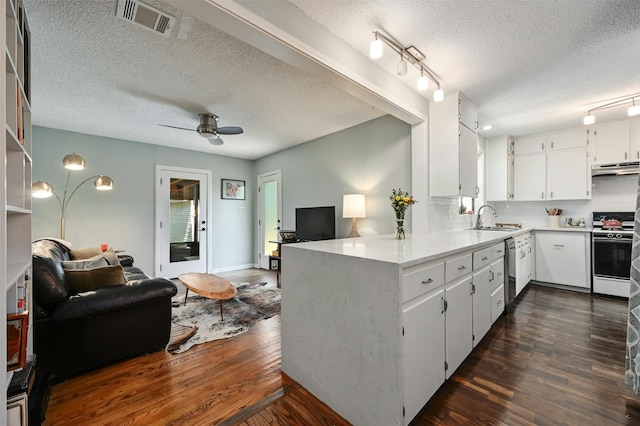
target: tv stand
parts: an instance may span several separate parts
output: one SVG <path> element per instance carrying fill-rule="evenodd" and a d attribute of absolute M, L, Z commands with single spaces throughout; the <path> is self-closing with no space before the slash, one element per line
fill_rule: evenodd
<path fill-rule="evenodd" d="M 280 288 L 281 286 L 280 282 L 281 264 L 281 246 L 284 244 L 288 244 L 293 243 L 302 242 L 302 240 L 297 239 L 295 240 L 286 241 L 280 240 L 273 240 L 268 242 L 272 243 L 277 244 L 277 248 L 278 256 L 269 255 L 269 269 L 276 272 L 277 280 L 277 287 Z"/>

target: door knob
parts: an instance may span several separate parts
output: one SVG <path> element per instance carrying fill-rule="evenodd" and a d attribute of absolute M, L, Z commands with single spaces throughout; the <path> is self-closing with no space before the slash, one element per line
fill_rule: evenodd
<path fill-rule="evenodd" d="M 204 227 L 200 229 L 202 230 L 200 231 L 204 231 L 207 229 Z"/>

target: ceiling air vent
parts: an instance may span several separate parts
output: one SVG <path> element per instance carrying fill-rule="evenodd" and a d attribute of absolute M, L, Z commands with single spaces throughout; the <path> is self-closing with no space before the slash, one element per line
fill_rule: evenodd
<path fill-rule="evenodd" d="M 121 18 L 134 23 L 140 26 L 165 36 L 169 35 L 175 22 L 175 17 L 169 15 L 151 6 L 136 0 L 118 0 L 116 15 Z"/>

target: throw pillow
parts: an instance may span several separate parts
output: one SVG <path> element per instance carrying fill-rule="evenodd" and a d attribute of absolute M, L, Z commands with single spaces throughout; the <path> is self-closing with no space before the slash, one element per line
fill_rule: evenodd
<path fill-rule="evenodd" d="M 102 255 L 82 260 L 62 261 L 62 266 L 65 271 L 70 270 L 76 270 L 93 269 L 110 265 L 107 259 Z"/>
<path fill-rule="evenodd" d="M 90 260 L 102 258 L 106 259 L 109 265 L 119 265 L 121 264 L 115 251 L 111 248 L 104 252 L 98 247 L 88 247 L 90 248 L 79 249 L 77 252 L 71 249 L 70 256 L 74 261 Z"/>
<path fill-rule="evenodd" d="M 113 266 L 106 266 L 90 269 L 76 269 L 78 270 L 69 269 L 65 270 L 65 277 L 70 286 L 78 293 L 97 290 L 106 287 L 126 284 L 126 280 L 124 275 L 122 266 L 117 265 Z"/>
<path fill-rule="evenodd" d="M 99 255 L 103 253 L 100 247 L 96 246 L 97 247 L 89 247 L 77 249 L 72 249 L 70 252 L 70 256 L 72 260 L 76 260 L 85 259 Z"/>

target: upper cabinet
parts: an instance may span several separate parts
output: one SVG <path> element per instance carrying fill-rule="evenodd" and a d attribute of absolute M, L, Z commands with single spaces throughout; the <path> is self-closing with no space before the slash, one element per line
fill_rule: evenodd
<path fill-rule="evenodd" d="M 477 109 L 459 93 L 446 97 L 441 103 L 430 103 L 429 120 L 429 190 L 430 196 L 438 197 L 477 196 L 479 190 L 477 179 Z"/>
<path fill-rule="evenodd" d="M 640 149 L 637 142 L 638 136 L 635 136 L 632 143 L 632 122 L 628 120 L 596 125 L 593 129 L 593 138 L 595 145 L 593 164 L 597 165 L 617 163 L 640 160 Z M 636 120 L 633 127 L 637 129 Z"/>
<path fill-rule="evenodd" d="M 589 199 L 591 195 L 589 190 L 591 177 L 589 166 L 587 129 L 582 128 L 518 139 L 514 140 L 514 190 L 513 200 L 521 201 Z"/>
<path fill-rule="evenodd" d="M 486 154 L 485 158 L 486 164 L 486 201 L 507 201 L 513 199 L 513 175 L 514 161 L 512 152 L 513 150 L 513 143 L 508 136 L 488 138 L 486 144 Z"/>

